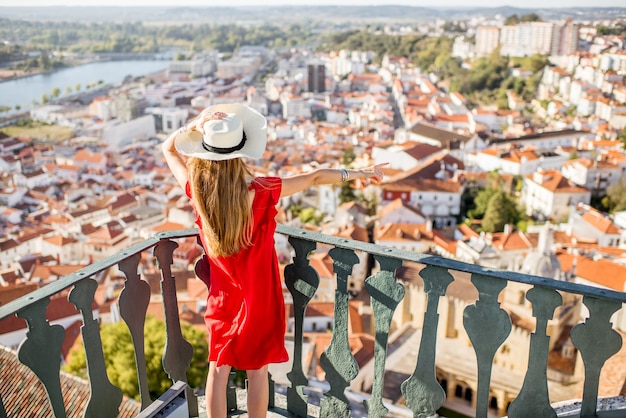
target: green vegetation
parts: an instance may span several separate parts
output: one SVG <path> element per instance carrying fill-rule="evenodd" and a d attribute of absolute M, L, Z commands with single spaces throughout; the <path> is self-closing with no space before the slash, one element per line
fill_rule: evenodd
<path fill-rule="evenodd" d="M 540 17 L 535 13 L 529 13 L 531 14 L 526 14 L 519 16 L 516 14 L 514 14 L 508 17 L 505 21 L 505 25 L 516 25 L 520 23 L 531 22 L 536 22 L 541 21 Z"/>
<path fill-rule="evenodd" d="M 102 347 L 108 376 L 112 384 L 122 389 L 123 393 L 130 398 L 139 399 L 138 382 L 135 360 L 131 336 L 124 321 L 111 324 L 101 324 Z M 145 327 L 145 347 L 147 371 L 150 395 L 154 400 L 167 390 L 173 383 L 162 368 L 162 359 L 165 343 L 165 323 L 153 317 L 147 316 Z M 187 323 L 181 321 L 182 332 L 184 337 L 194 347 L 194 354 L 187 375 L 188 382 L 191 387 L 198 388 L 204 383 L 207 375 L 207 370 L 208 347 L 206 333 L 193 327 Z M 81 341 L 71 349 L 69 362 L 62 368 L 68 372 L 87 379 L 87 367 L 83 345 Z"/>
<path fill-rule="evenodd" d="M 494 51 L 490 56 L 480 58 L 469 65 L 469 69 L 463 67 L 460 59 L 451 56 L 453 39 L 445 36 L 437 37 L 429 37 L 425 35 L 416 35 L 396 36 L 355 30 L 347 32 L 337 33 L 324 36 L 318 49 L 325 51 L 344 49 L 370 51 L 375 52 L 375 62 L 380 62 L 385 55 L 407 57 L 424 73 L 434 73 L 441 81 L 442 86 L 448 86 L 449 91 L 462 93 L 475 105 L 497 103 L 500 108 L 507 108 L 506 93 L 512 91 L 523 99 L 529 101 L 534 98 L 536 89 L 541 77 L 541 72 L 548 62 L 547 57 L 539 55 L 519 58 L 511 58 L 500 55 L 499 50 Z M 516 77 L 511 75 L 511 70 L 515 68 L 531 71 L 533 75 L 529 77 Z"/>
<path fill-rule="evenodd" d="M 506 92 L 510 90 L 526 100 L 532 99 L 542 70 L 547 64 L 547 57 L 537 56 L 518 58 L 501 57 L 498 50 L 491 55 L 463 65 L 461 60 L 451 56 L 453 38 L 448 36 L 433 37 L 421 34 L 393 35 L 378 32 L 367 29 L 328 33 L 319 33 L 320 28 L 313 24 L 293 24 L 283 28 L 269 24 L 244 26 L 232 25 L 145 25 L 141 23 L 123 23 L 39 22 L 35 24 L 27 21 L 0 19 L 0 39 L 6 39 L 10 43 L 0 46 L 0 62 L 18 62 L 11 69 L 27 72 L 50 69 L 66 65 L 60 52 L 89 53 L 117 52 L 124 53 L 137 53 L 156 52 L 173 47 L 180 49 L 175 59 L 184 59 L 194 52 L 215 49 L 225 54 L 231 54 L 243 45 L 260 45 L 275 49 L 288 48 L 298 46 L 314 46 L 320 51 L 354 50 L 374 52 L 374 63 L 380 63 L 385 55 L 409 58 L 422 72 L 436 74 L 444 88 L 462 93 L 476 105 L 497 103 L 502 109 L 507 107 Z M 510 72 L 513 67 L 533 71 L 533 77 L 513 77 Z M 512 21 L 526 22 L 539 20 L 537 14 L 508 17 Z M 450 22 L 446 27 L 448 33 L 463 31 L 461 23 Z M 28 51 L 40 51 L 39 57 L 28 57 L 23 54 Z M 25 39 L 29 41 L 24 44 L 16 42 Z"/>
<path fill-rule="evenodd" d="M 482 220 L 480 230 L 486 232 L 502 232 L 507 224 L 517 225 L 518 229 L 525 230 L 528 221 L 524 217 L 522 208 L 518 207 L 517 201 L 513 195 L 504 191 L 502 182 L 497 169 L 489 174 L 488 182 L 488 186 L 484 188 L 474 187 L 470 186 L 466 188 L 462 197 L 462 212 L 467 214 L 467 224 L 471 225 L 473 220 Z M 520 182 L 516 181 L 516 189 Z"/>
<path fill-rule="evenodd" d="M 601 25 L 596 28 L 597 34 L 601 36 L 613 35 L 622 37 L 626 37 L 626 23 L 618 22 L 611 26 L 607 26 Z"/>
<path fill-rule="evenodd" d="M 607 188 L 606 195 L 602 198 L 601 203 L 601 209 L 612 213 L 626 210 L 626 180 L 622 178 L 618 183 L 612 185 Z"/>
<path fill-rule="evenodd" d="M 262 45 L 272 48 L 290 47 L 312 42 L 318 35 L 298 24 L 292 24 L 283 29 L 277 26 L 267 24 L 258 26 L 218 25 L 145 25 L 140 22 L 126 23 L 103 22 L 99 23 L 64 22 L 31 22 L 18 20 L 0 19 L 0 39 L 8 40 L 9 44 L 0 46 L 0 63 L 12 61 L 26 51 L 58 51 L 80 53 L 114 52 L 119 53 L 152 53 L 172 46 L 193 51 L 216 49 L 222 52 L 232 52 L 242 45 Z M 50 60 L 49 54 L 41 54 L 41 61 Z M 27 39 L 28 43 L 21 45 L 17 42 Z"/>
<path fill-rule="evenodd" d="M 623 149 L 626 150 L 626 126 L 619 131 L 617 139 L 620 141 L 621 141 Z"/>
<path fill-rule="evenodd" d="M 26 120 L 21 120 L 15 124 L 0 129 L 1 131 L 10 136 L 17 137 L 26 137 L 41 141 L 60 142 L 71 138 L 74 136 L 74 132 L 70 127 L 40 122 L 28 119 Z"/>

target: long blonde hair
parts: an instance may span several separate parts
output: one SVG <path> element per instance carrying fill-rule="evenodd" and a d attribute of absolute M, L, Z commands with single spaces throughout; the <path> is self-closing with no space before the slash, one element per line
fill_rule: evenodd
<path fill-rule="evenodd" d="M 198 158 L 190 158 L 187 163 L 192 196 L 196 206 L 196 210 L 201 220 L 206 246 L 210 256 L 227 256 L 235 254 L 251 245 L 253 222 L 248 181 L 253 176 L 241 158 L 219 161 L 206 160 Z"/>

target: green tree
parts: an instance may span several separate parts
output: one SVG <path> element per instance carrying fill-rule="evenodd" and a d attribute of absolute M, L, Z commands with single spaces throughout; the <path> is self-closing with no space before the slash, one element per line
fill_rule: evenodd
<path fill-rule="evenodd" d="M 487 211 L 489 202 L 491 198 L 498 190 L 497 188 L 489 187 L 484 189 L 480 189 L 476 192 L 474 191 L 470 194 L 475 196 L 473 203 L 473 208 L 469 210 L 467 214 L 470 219 L 482 219 Z"/>
<path fill-rule="evenodd" d="M 626 210 L 626 180 L 622 178 L 618 183 L 610 185 L 607 189 L 606 194 L 601 201 L 603 208 L 612 213 L 615 212 Z"/>
<path fill-rule="evenodd" d="M 618 135 L 617 139 L 620 141 L 621 141 L 623 149 L 626 150 L 626 127 L 625 127 L 623 128 L 622 128 Z"/>
<path fill-rule="evenodd" d="M 102 347 L 108 376 L 112 384 L 120 388 L 125 395 L 135 399 L 139 398 L 137 373 L 131 336 L 124 321 L 110 324 L 101 324 Z M 162 394 L 173 384 L 162 367 L 162 357 L 165 345 L 165 322 L 148 315 L 146 319 L 144 331 L 145 350 L 149 389 L 152 398 L 156 398 Z M 195 349 L 187 375 L 188 382 L 191 387 L 200 387 L 206 379 L 207 371 L 208 346 L 206 333 L 181 320 L 181 325 L 183 336 Z M 69 362 L 62 368 L 68 372 L 86 378 L 87 374 L 87 368 L 83 345 L 81 340 L 71 349 Z"/>
<path fill-rule="evenodd" d="M 58 87 L 54 87 L 51 92 L 51 97 L 53 98 L 57 98 L 59 97 L 61 92 L 59 88 Z"/>
<path fill-rule="evenodd" d="M 52 64 L 49 57 L 48 53 L 45 51 L 41 51 L 38 62 L 37 63 L 39 67 L 45 70 L 47 70 L 51 68 Z"/>
<path fill-rule="evenodd" d="M 342 164 L 346 167 L 351 167 L 353 162 L 356 158 L 356 156 L 352 147 L 348 147 L 350 148 L 347 148 L 342 157 Z"/>
<path fill-rule="evenodd" d="M 537 22 L 541 21 L 541 18 L 535 13 L 528 13 L 530 14 L 525 14 L 521 16 L 520 21 L 523 22 Z"/>
<path fill-rule="evenodd" d="M 307 224 L 312 224 L 319 225 L 323 219 L 323 215 L 319 213 L 316 209 L 311 207 L 308 207 L 301 210 L 298 215 L 302 223 Z"/>
<path fill-rule="evenodd" d="M 515 14 L 508 16 L 505 20 L 504 25 L 510 26 L 517 25 L 520 21 L 520 19 L 518 15 L 516 14 Z"/>
<path fill-rule="evenodd" d="M 488 205 L 482 221 L 482 229 L 486 232 L 501 232 L 506 224 L 516 224 L 521 218 L 520 213 L 517 209 L 515 201 L 502 190 L 497 190 L 489 200 Z"/>

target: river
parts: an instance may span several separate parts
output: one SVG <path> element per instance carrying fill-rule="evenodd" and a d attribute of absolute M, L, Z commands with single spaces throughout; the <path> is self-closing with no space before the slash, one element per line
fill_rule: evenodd
<path fill-rule="evenodd" d="M 161 71 L 168 67 L 170 61 L 156 60 L 133 60 L 131 61 L 114 61 L 94 62 L 73 67 L 64 68 L 53 72 L 0 82 L 0 106 L 8 106 L 12 109 L 4 115 L 16 112 L 15 106 L 20 106 L 22 111 L 32 108 L 34 99 L 40 103 L 44 94 L 51 98 L 53 88 L 60 88 L 61 97 L 70 94 L 66 89 L 71 89 L 72 95 L 76 93 L 76 86 L 80 85 L 80 91 L 85 91 L 88 85 L 101 81 L 105 84 L 112 84 L 122 82 L 126 76 L 140 76 Z"/>

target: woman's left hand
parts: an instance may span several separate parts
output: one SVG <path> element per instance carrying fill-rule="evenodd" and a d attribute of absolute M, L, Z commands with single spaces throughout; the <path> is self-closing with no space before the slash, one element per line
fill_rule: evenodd
<path fill-rule="evenodd" d="M 379 184 L 382 182 L 384 175 L 381 168 L 389 164 L 386 162 L 382 163 L 360 169 L 359 170 L 364 176 L 365 178 L 369 180 L 374 184 Z"/>

